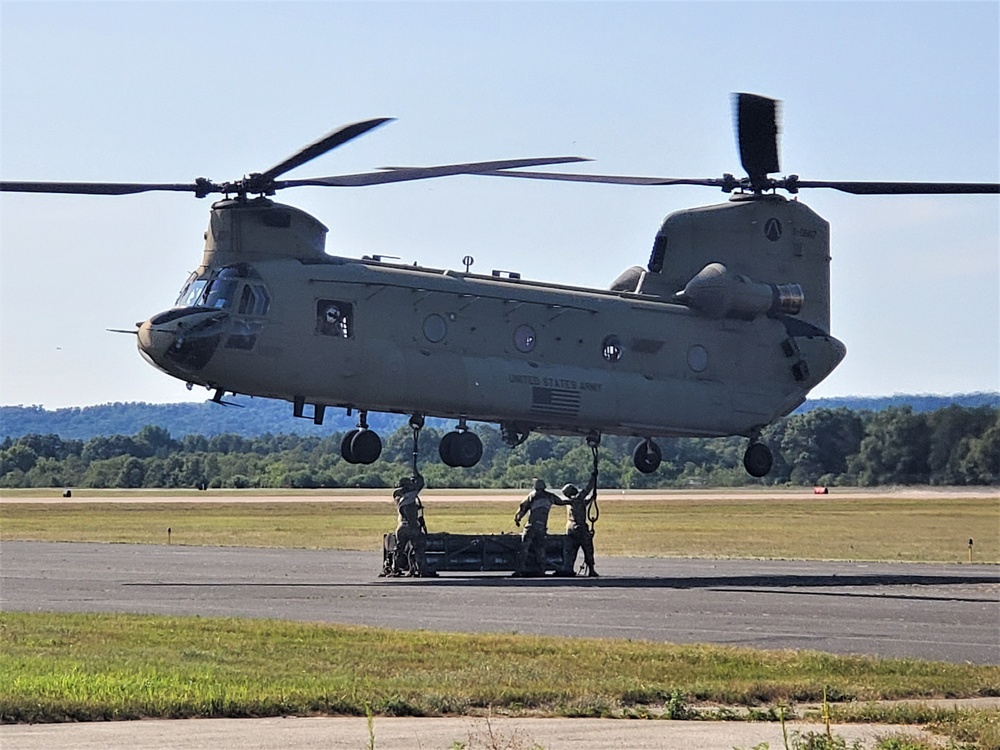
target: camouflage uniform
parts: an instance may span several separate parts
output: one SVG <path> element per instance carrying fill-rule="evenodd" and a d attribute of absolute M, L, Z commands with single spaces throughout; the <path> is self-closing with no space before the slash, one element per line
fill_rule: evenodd
<path fill-rule="evenodd" d="M 582 548 L 584 555 L 584 560 L 589 576 L 598 577 L 595 567 L 593 539 L 593 533 L 589 527 L 587 512 L 588 507 L 593 500 L 592 493 L 597 490 L 592 478 L 582 493 L 575 485 L 568 484 L 563 487 L 562 492 L 568 500 L 558 503 L 567 505 L 567 524 L 563 552 L 563 573 L 572 574 L 578 552 Z"/>
<path fill-rule="evenodd" d="M 533 482 L 533 490 L 520 505 L 514 517 L 515 524 L 519 526 L 522 518 L 527 514 L 528 522 L 523 529 L 521 547 L 519 552 L 516 575 L 539 575 L 544 574 L 546 566 L 545 552 L 547 524 L 550 508 L 559 500 L 556 496 L 546 490 L 544 481 L 536 478 Z"/>
<path fill-rule="evenodd" d="M 423 518 L 423 507 L 418 496 L 424 485 L 423 478 L 418 475 L 415 479 L 403 478 L 392 494 L 398 511 L 398 522 L 395 534 L 396 544 L 393 556 L 392 575 L 432 576 L 437 574 L 427 568 L 425 555 L 427 530 Z M 411 567 L 409 557 L 412 549 L 413 570 Z"/>

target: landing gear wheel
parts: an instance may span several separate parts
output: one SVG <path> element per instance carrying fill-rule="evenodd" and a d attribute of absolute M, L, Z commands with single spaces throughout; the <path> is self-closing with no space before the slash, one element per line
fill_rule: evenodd
<path fill-rule="evenodd" d="M 439 454 L 443 462 L 450 467 L 456 467 L 469 468 L 476 465 L 481 460 L 483 453 L 483 445 L 477 434 L 467 431 L 453 431 L 446 434 L 442 439 L 439 445 Z"/>
<path fill-rule="evenodd" d="M 445 434 L 442 438 L 439 444 L 439 454 L 442 461 L 446 466 L 455 467 L 459 465 L 455 460 L 453 453 L 453 448 L 460 433 L 452 431 Z"/>
<path fill-rule="evenodd" d="M 358 429 L 350 442 L 350 451 L 354 459 L 353 463 L 367 464 L 371 464 L 378 460 L 382 449 L 382 442 L 377 433 L 369 429 Z"/>
<path fill-rule="evenodd" d="M 661 450 L 657 444 L 651 440 L 647 439 L 637 444 L 633 451 L 633 462 L 636 468 L 641 472 L 645 474 L 649 474 L 655 472 L 658 468 L 661 462 L 662 458 Z"/>
<path fill-rule="evenodd" d="M 520 445 L 527 440 L 531 432 L 531 427 L 519 423 L 513 422 L 509 423 L 505 422 L 501 422 L 500 427 L 502 439 L 507 447 L 514 448 Z"/>
<path fill-rule="evenodd" d="M 756 478 L 764 477 L 769 473 L 773 465 L 773 458 L 772 453 L 768 446 L 763 443 L 755 442 L 751 442 L 746 450 L 743 460 L 744 467 L 748 474 Z"/>
<path fill-rule="evenodd" d="M 453 443 L 451 447 L 451 455 L 458 466 L 465 468 L 470 468 L 476 465 L 482 457 L 483 453 L 483 448 L 482 443 L 478 435 L 472 431 L 456 432 L 457 438 Z"/>
<path fill-rule="evenodd" d="M 345 433 L 341 443 L 341 454 L 343 459 L 349 463 L 354 464 L 358 463 L 352 450 L 352 442 L 354 438 L 361 430 L 356 428 Z"/>

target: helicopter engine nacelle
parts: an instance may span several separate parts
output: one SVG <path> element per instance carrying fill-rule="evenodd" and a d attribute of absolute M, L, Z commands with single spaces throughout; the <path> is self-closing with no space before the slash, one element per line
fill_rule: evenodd
<path fill-rule="evenodd" d="M 685 285 L 683 290 L 675 294 L 674 299 L 713 318 L 731 317 L 745 319 L 752 319 L 764 315 L 797 315 L 804 304 L 804 294 L 800 284 L 767 284 L 754 281 L 745 275 L 734 273 L 721 263 L 710 263 Z"/>

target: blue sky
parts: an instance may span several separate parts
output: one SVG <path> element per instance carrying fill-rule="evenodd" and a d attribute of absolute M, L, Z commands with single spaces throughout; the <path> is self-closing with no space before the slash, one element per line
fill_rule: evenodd
<path fill-rule="evenodd" d="M 298 177 L 365 171 L 375 167 L 570 154 L 596 159 L 578 171 L 711 178 L 740 170 L 730 119 L 730 91 L 751 91 L 783 99 L 782 170 L 809 179 L 1000 181 L 1000 4 L 993 2 L 714 2 L 488 3 L 0 2 L 0 174 L 4 179 L 187 182 L 200 175 L 222 181 L 266 168 L 338 125 L 384 115 L 399 119 L 293 172 Z M 0 197 L 0 403 L 62 406 L 138 400 L 158 402 L 205 398 L 145 364 L 129 336 L 109 333 L 170 307 L 184 278 L 199 263 L 209 201 L 171 192 L 117 198 L 5 194 Z M 877 395 L 898 392 L 949 393 L 1000 389 L 1000 201 L 996 196 L 864 197 L 813 190 L 801 198 L 832 224 L 833 333 L 848 344 L 848 358 L 813 395 Z M 350 256 L 381 253 L 432 266 L 458 268 L 464 254 L 476 257 L 474 270 L 509 269 L 535 279 L 604 287 L 626 267 L 645 262 L 658 224 L 671 211 L 725 200 L 708 188 L 626 187 L 460 177 L 425 182 L 352 189 L 300 188 L 280 195 L 329 225 L 328 252 Z"/>

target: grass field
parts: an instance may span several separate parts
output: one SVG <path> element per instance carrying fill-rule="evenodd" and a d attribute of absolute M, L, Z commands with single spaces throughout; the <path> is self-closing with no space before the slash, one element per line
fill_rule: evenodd
<path fill-rule="evenodd" d="M 678 493 L 623 498 L 610 492 L 601 497 L 595 544 L 599 556 L 658 556 L 957 562 L 969 561 L 969 538 L 974 539 L 973 561 L 1000 564 L 1000 496 L 982 492 L 866 493 L 855 491 L 845 496 L 814 496 L 803 492 L 768 494 L 733 491 L 720 494 Z M 390 500 L 379 493 L 359 497 L 310 495 L 307 502 L 269 501 L 258 494 L 214 496 L 173 495 L 140 493 L 131 504 L 126 494 L 115 497 L 116 502 L 32 503 L 38 492 L 16 493 L 6 490 L 0 500 L 0 540 L 44 540 L 166 544 L 168 528 L 173 544 L 323 548 L 361 550 L 379 548 L 382 534 L 395 528 L 395 514 Z M 442 493 L 424 497 L 429 530 L 456 533 L 516 533 L 512 518 L 520 495 L 486 495 L 476 502 Z M 562 511 L 556 508 L 550 519 L 550 531 L 562 531 Z"/>
<path fill-rule="evenodd" d="M 480 709 L 566 716 L 625 716 L 671 712 L 681 719 L 691 701 L 759 708 L 821 701 L 825 691 L 832 701 L 875 701 L 880 699 L 993 696 L 1000 694 L 1000 667 L 837 656 L 801 651 L 764 651 L 718 646 L 688 646 L 606 639 L 570 639 L 515 635 L 441 634 L 334 625 L 252 620 L 117 615 L 0 613 L 3 648 L 0 652 L 0 721 L 48 721 L 203 716 L 248 716 L 313 713 L 407 715 L 464 714 Z"/>

